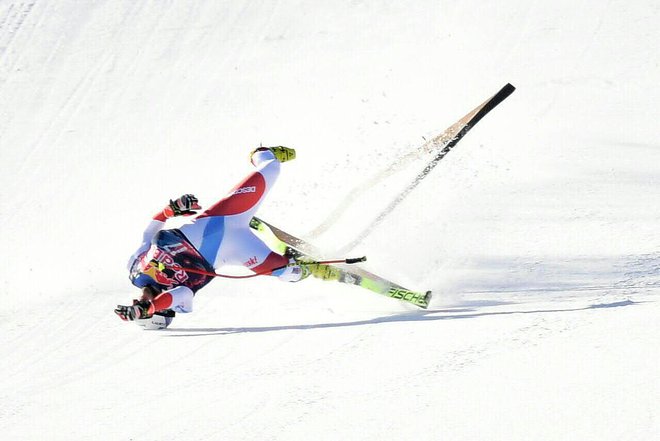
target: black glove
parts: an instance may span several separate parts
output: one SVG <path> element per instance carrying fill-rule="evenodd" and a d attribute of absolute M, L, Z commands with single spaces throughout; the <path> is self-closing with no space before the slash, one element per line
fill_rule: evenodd
<path fill-rule="evenodd" d="M 202 208 L 198 203 L 198 199 L 194 195 L 190 194 L 186 194 L 174 200 L 170 200 L 169 207 L 171 210 L 173 216 L 182 216 L 180 215 L 188 216 L 196 214 L 196 212 L 191 210 L 198 210 Z"/>
<path fill-rule="evenodd" d="M 114 311 L 122 320 L 127 321 L 133 321 L 141 318 L 143 319 L 151 317 L 149 313 L 150 302 L 141 300 L 133 300 L 133 305 L 129 306 L 119 305 L 118 304 Z"/>

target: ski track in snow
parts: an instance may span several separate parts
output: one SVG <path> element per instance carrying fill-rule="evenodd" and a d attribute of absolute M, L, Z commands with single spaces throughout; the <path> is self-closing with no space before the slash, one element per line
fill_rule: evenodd
<path fill-rule="evenodd" d="M 0 292 L 5 303 L 0 315 L 0 432 L 5 439 L 377 440 L 559 440 L 648 440 L 660 438 L 660 233 L 660 147 L 657 143 L 660 9 L 652 2 L 554 2 L 376 3 L 349 1 L 313 5 L 303 2 L 256 2 L 148 1 L 84 2 L 44 0 L 0 3 L 0 182 L 5 192 L 0 200 L 1 240 L 5 247 Z M 373 188 L 354 188 L 450 125 L 509 80 L 518 90 L 482 121 L 354 251 L 370 256 L 364 267 L 414 289 L 434 288 L 434 300 L 427 311 L 355 288 L 312 280 L 284 285 L 267 278 L 213 282 L 196 296 L 194 314 L 178 315 L 170 329 L 152 333 L 117 320 L 111 309 L 134 296 L 123 267 L 152 212 L 173 196 L 194 191 L 207 206 L 248 170 L 244 155 L 257 144 L 296 146 L 299 158 L 287 164 L 259 216 L 296 235 L 311 231 L 339 206 L 337 220 L 315 240 L 325 250 L 340 249 L 424 167 L 425 159 L 411 160 Z M 356 194 L 356 203 L 344 208 L 343 197 Z"/>

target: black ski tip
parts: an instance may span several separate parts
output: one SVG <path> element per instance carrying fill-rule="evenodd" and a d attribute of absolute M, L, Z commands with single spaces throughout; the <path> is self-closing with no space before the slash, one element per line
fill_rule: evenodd
<path fill-rule="evenodd" d="M 429 305 L 432 298 L 432 290 L 431 292 L 430 290 L 426 292 L 424 299 L 427 305 Z"/>
<path fill-rule="evenodd" d="M 350 264 L 365 262 L 367 259 L 366 255 L 361 257 L 355 258 L 350 258 L 346 259 L 345 263 Z"/>
<path fill-rule="evenodd" d="M 494 97 L 499 102 L 503 101 L 505 99 L 515 91 L 516 89 L 511 83 L 507 83 Z"/>

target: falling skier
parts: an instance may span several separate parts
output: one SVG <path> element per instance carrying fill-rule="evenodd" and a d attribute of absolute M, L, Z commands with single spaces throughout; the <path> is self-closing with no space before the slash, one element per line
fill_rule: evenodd
<path fill-rule="evenodd" d="M 225 265 L 242 265 L 255 273 L 272 275 L 283 281 L 297 282 L 311 275 L 324 280 L 338 280 L 341 272 L 335 267 L 318 263 L 312 264 L 298 262 L 294 257 L 276 253 L 254 234 L 250 227 L 252 218 L 279 175 L 281 163 L 295 159 L 295 150 L 287 147 L 259 147 L 251 153 L 251 161 L 256 169 L 225 197 L 178 229 L 163 229 L 168 218 L 195 215 L 202 208 L 193 194 L 186 194 L 172 201 L 160 212 L 154 216 L 144 233 L 142 244 L 129 260 L 130 281 L 143 292 L 130 306 L 118 305 L 114 312 L 121 318 L 128 321 L 151 319 L 156 328 L 163 328 L 169 325 L 176 312 L 187 313 L 192 311 L 194 294 L 210 282 L 216 269 Z"/>
<path fill-rule="evenodd" d="M 169 203 L 162 212 L 157 214 L 145 231 L 142 245 L 132 257 L 129 266 L 131 282 L 142 290 L 142 296 L 130 306 L 118 305 L 115 311 L 123 320 L 137 320 L 159 317 L 156 327 L 166 327 L 170 323 L 175 312 L 191 312 L 194 294 L 216 276 L 213 270 L 224 265 L 243 265 L 257 274 L 269 274 L 285 281 L 296 282 L 310 275 L 326 280 L 333 280 L 362 287 L 373 292 L 410 303 L 422 308 L 428 308 L 432 291 L 416 292 L 362 269 L 350 271 L 311 260 L 305 260 L 305 253 L 313 254 L 316 250 L 308 243 L 253 216 L 279 174 L 280 163 L 295 159 L 295 150 L 281 146 L 268 148 L 260 147 L 252 152 L 251 159 L 256 170 L 244 180 L 226 197 L 178 229 L 162 230 L 169 217 L 194 215 L 201 208 L 193 195 L 187 194 Z M 422 151 L 432 148 L 436 151 L 432 160 L 407 188 L 389 204 L 375 220 L 349 244 L 348 249 L 365 238 L 379 222 L 409 194 L 468 132 L 486 115 L 516 90 L 512 84 L 506 84 L 501 90 L 478 106 L 441 134 L 423 146 Z M 251 227 L 258 232 L 269 231 L 285 248 L 282 254 L 276 253 L 251 231 Z M 344 263 L 356 263 L 364 259 L 346 259 Z M 327 229 L 327 221 L 322 226 Z"/>

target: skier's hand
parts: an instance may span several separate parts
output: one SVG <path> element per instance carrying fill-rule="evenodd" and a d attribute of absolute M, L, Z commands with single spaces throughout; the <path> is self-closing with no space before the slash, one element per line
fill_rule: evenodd
<path fill-rule="evenodd" d="M 182 216 L 188 216 L 196 214 L 196 211 L 192 210 L 198 210 L 202 208 L 198 203 L 198 199 L 194 195 L 190 194 L 186 194 L 174 200 L 171 200 L 168 206 L 164 209 L 164 213 L 166 217 Z"/>
<path fill-rule="evenodd" d="M 122 320 L 127 321 L 133 321 L 137 319 L 144 318 L 149 318 L 152 314 L 149 313 L 150 302 L 146 301 L 138 300 L 134 299 L 132 306 L 118 305 L 117 306 L 114 311 Z"/>

